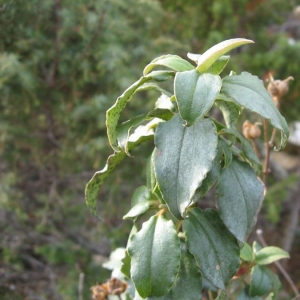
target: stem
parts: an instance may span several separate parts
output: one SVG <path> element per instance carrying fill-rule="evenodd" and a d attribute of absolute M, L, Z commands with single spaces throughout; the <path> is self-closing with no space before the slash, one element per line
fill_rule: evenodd
<path fill-rule="evenodd" d="M 251 143 L 255 153 L 258 158 L 259 158 L 259 153 L 256 145 L 254 139 L 251 139 Z"/>
<path fill-rule="evenodd" d="M 289 284 L 296 296 L 296 298 L 300 296 L 299 292 L 296 286 L 293 281 L 289 275 L 278 261 L 273 262 Z M 258 239 L 262 245 L 263 247 L 267 247 L 267 245 L 264 239 L 262 234 L 263 234 L 262 230 L 258 229 L 256 232 Z"/>
<path fill-rule="evenodd" d="M 265 152 L 265 157 L 263 171 L 263 181 L 265 185 L 267 185 L 267 181 L 269 172 L 269 168 L 270 150 L 270 145 L 268 139 L 268 124 L 266 120 L 263 121 L 264 129 L 264 134 Z"/>

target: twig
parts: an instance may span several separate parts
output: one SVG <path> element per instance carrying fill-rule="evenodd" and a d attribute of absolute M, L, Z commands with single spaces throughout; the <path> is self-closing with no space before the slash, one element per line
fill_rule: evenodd
<path fill-rule="evenodd" d="M 265 157 L 263 171 L 263 181 L 265 185 L 266 187 L 267 185 L 267 181 L 269 172 L 269 168 L 270 150 L 270 146 L 268 138 L 268 124 L 266 120 L 263 121 L 264 129 L 264 134 L 265 152 Z"/>
<path fill-rule="evenodd" d="M 79 300 L 83 300 L 83 286 L 85 274 L 81 272 L 79 275 L 78 290 Z"/>
<path fill-rule="evenodd" d="M 300 295 L 298 290 L 296 286 L 293 281 L 289 275 L 278 261 L 273 262 L 289 284 L 296 296 L 299 297 Z M 260 229 L 259 228 L 256 232 L 259 242 L 263 245 L 261 246 L 267 247 L 267 245 L 263 237 L 263 231 Z"/>

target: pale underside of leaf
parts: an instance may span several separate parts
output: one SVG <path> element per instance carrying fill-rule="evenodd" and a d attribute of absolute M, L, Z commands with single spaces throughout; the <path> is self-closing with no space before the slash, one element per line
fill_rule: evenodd
<path fill-rule="evenodd" d="M 235 38 L 237 39 L 232 39 L 224 41 L 214 46 L 207 50 L 204 54 L 199 57 L 198 63 L 197 70 L 202 73 L 206 71 L 217 59 L 226 53 L 235 48 L 245 44 L 254 43 L 252 42 L 254 41 L 245 39 L 239 38 Z"/>

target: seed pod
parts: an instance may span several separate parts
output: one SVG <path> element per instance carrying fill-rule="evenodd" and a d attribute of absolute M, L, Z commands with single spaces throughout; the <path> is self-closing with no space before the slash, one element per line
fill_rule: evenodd
<path fill-rule="evenodd" d="M 290 76 L 284 80 L 279 80 L 271 81 L 268 86 L 267 88 L 273 98 L 275 97 L 280 98 L 286 94 L 288 92 L 289 88 L 288 82 L 291 80 L 293 80 L 295 79 L 291 76 Z"/>
<path fill-rule="evenodd" d="M 260 136 L 261 134 L 261 130 L 258 126 L 262 124 L 258 122 L 254 123 L 254 124 L 247 120 L 243 123 L 243 134 L 246 139 L 252 139 L 252 140 Z"/>

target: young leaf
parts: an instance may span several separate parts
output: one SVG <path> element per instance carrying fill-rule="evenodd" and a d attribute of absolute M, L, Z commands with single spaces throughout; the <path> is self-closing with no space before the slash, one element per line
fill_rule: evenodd
<path fill-rule="evenodd" d="M 97 211 L 97 197 L 100 187 L 108 176 L 114 169 L 126 156 L 127 155 L 123 152 L 117 152 L 110 156 L 109 156 L 105 167 L 100 171 L 96 172 L 86 186 L 85 191 L 85 195 L 86 203 L 89 209 L 93 215 L 99 218 L 101 218 L 100 217 Z"/>
<path fill-rule="evenodd" d="M 154 165 L 158 186 L 171 212 L 176 218 L 181 219 L 186 209 L 190 205 L 196 191 L 201 184 L 207 173 L 211 170 L 214 159 L 217 153 L 217 135 L 214 123 L 209 119 L 204 119 L 189 127 L 183 126 L 183 120 L 176 114 L 170 121 L 159 124 L 156 131 L 155 138 L 156 149 L 154 159 Z"/>
<path fill-rule="evenodd" d="M 175 77 L 174 85 L 174 89 L 179 111 L 182 118 L 186 121 L 188 125 L 191 125 L 203 118 L 205 114 L 209 111 L 213 104 L 216 97 L 220 91 L 222 83 L 221 78 L 217 75 L 207 73 L 201 74 L 195 70 L 191 70 L 193 71 L 178 72 Z"/>
<path fill-rule="evenodd" d="M 151 217 L 148 221 L 143 224 L 142 228 L 139 232 L 132 236 L 128 249 L 128 252 L 131 258 L 131 266 L 130 273 L 136 289 L 141 297 L 145 298 L 149 296 L 153 296 L 160 297 L 168 293 L 175 281 L 179 271 L 180 261 L 180 241 L 177 235 L 176 228 L 172 221 L 167 221 L 162 215 Z"/>
<path fill-rule="evenodd" d="M 129 279 L 131 278 L 130 272 L 131 264 L 131 259 L 129 255 L 127 249 L 125 252 L 125 257 L 121 260 L 122 264 L 121 268 L 121 272 Z"/>
<path fill-rule="evenodd" d="M 154 71 L 147 75 L 142 77 L 136 82 L 129 87 L 117 100 L 115 104 L 106 112 L 106 119 L 107 133 L 110 144 L 112 148 L 116 151 L 120 151 L 117 141 L 117 126 L 120 115 L 127 103 L 140 86 L 144 85 L 143 84 L 152 80 L 158 82 L 167 80 L 174 77 L 175 73 L 172 71 Z"/>
<path fill-rule="evenodd" d="M 195 258 L 204 276 L 214 285 L 222 289 L 225 289 L 225 287 L 236 272 L 238 270 L 240 261 L 239 256 L 239 247 L 236 240 L 226 227 L 215 210 L 209 209 L 203 211 L 198 208 L 193 208 L 188 211 L 188 218 L 183 221 L 183 229 L 186 235 L 188 248 Z"/>
<path fill-rule="evenodd" d="M 255 262 L 259 265 L 264 265 L 269 264 L 275 261 L 285 258 L 290 258 L 289 254 L 287 252 L 280 248 L 273 246 L 268 246 L 270 247 L 266 247 L 258 251 L 255 255 Z"/>
<path fill-rule="evenodd" d="M 256 266 L 252 268 L 250 287 L 249 292 L 250 296 L 254 297 L 255 296 L 262 296 L 270 292 L 272 288 L 272 281 L 268 275 L 265 268 L 260 266 Z"/>
<path fill-rule="evenodd" d="M 244 242 L 245 237 L 252 229 L 256 222 L 257 215 L 262 204 L 264 189 L 263 183 L 258 179 L 254 171 L 248 163 L 242 162 L 234 158 L 229 166 L 221 171 L 216 189 L 216 195 L 220 217 L 231 232 L 236 238 L 242 242 Z"/>
<path fill-rule="evenodd" d="M 239 38 L 235 38 L 237 39 L 232 39 L 224 41 L 214 46 L 207 50 L 204 54 L 199 57 L 197 69 L 200 73 L 206 72 L 211 65 L 219 58 L 226 53 L 235 48 L 245 44 L 252 43 L 253 43 L 253 41 L 245 39 Z"/>
<path fill-rule="evenodd" d="M 206 72 L 209 73 L 211 73 L 217 75 L 221 73 L 226 66 L 229 61 L 230 57 L 229 55 L 224 55 L 219 58 L 208 68 Z M 201 56 L 201 54 L 197 54 L 189 53 L 187 54 L 188 58 L 189 58 L 197 63 L 198 63 L 199 60 Z"/>
<path fill-rule="evenodd" d="M 153 68 L 157 66 L 161 66 L 169 68 L 175 71 L 180 72 L 194 69 L 195 67 L 192 65 L 187 61 L 176 55 L 172 55 L 168 54 L 169 55 L 164 55 L 154 59 L 151 63 L 146 66 L 143 72 L 144 76 L 148 74 Z"/>
<path fill-rule="evenodd" d="M 269 93 L 265 88 L 262 81 L 256 76 L 254 76 L 244 71 L 241 75 L 226 76 L 223 80 L 222 93 L 229 98 L 233 99 L 233 101 L 251 111 L 255 112 L 265 119 L 268 119 L 273 126 L 282 132 L 281 143 L 279 150 L 281 150 L 286 145 L 287 139 L 289 135 L 289 128 L 285 120 L 281 115 L 275 105 Z"/>
<path fill-rule="evenodd" d="M 254 254 L 251 247 L 248 243 L 244 242 L 243 248 L 241 249 L 240 254 L 240 258 L 245 261 L 253 261 L 254 259 Z"/>

